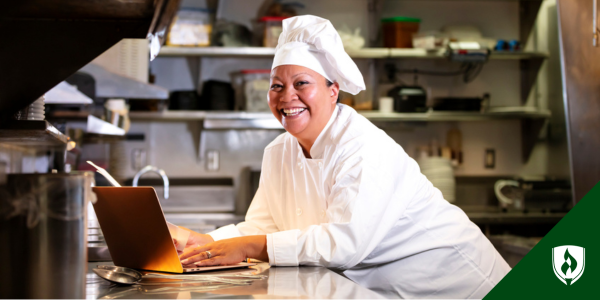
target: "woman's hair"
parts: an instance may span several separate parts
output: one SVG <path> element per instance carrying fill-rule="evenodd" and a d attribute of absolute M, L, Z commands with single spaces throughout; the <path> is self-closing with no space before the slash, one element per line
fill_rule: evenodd
<path fill-rule="evenodd" d="M 331 80 L 326 79 L 326 85 L 327 87 L 331 87 L 333 84 L 333 82 L 329 81 Z"/>

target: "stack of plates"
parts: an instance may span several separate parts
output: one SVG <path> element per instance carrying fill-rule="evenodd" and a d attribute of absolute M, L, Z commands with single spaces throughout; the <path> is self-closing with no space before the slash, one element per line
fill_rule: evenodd
<path fill-rule="evenodd" d="M 29 108 L 27 112 L 27 120 L 44 120 L 45 118 L 45 111 L 44 96 L 43 96 L 39 98 L 29 106 Z"/>
<path fill-rule="evenodd" d="M 450 160 L 442 157 L 429 157 L 427 158 L 423 158 L 418 161 L 422 174 L 424 174 L 433 185 L 441 191 L 446 200 L 452 203 L 455 201 L 455 179 L 452 165 Z"/>

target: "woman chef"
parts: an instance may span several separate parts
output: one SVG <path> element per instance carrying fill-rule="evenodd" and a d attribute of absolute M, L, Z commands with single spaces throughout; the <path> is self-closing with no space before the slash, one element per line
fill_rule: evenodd
<path fill-rule="evenodd" d="M 448 203 L 439 191 L 421 174 L 418 166 L 395 141 L 350 107 L 336 103 L 340 89 L 355 94 L 365 89 L 363 78 L 357 67 L 344 50 L 340 37 L 329 20 L 307 15 L 284 20 L 272 68 L 269 107 L 286 131 L 265 148 L 259 187 L 246 215 L 245 222 L 220 228 L 206 235 L 193 232 L 180 259 L 184 265 L 206 266 L 238 263 L 250 257 L 265 261 L 275 266 L 315 265 L 345 270 L 363 268 L 396 262 L 395 276 L 402 279 L 403 284 L 397 292 L 401 295 L 418 295 L 451 298 L 482 297 L 503 278 L 510 268 L 477 226 L 472 223 L 461 209 Z"/>

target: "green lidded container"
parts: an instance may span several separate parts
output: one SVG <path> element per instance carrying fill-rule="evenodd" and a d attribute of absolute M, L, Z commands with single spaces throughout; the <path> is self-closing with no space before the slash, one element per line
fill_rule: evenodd
<path fill-rule="evenodd" d="M 412 17 L 396 16 L 398 17 L 393 17 L 381 19 L 384 42 L 384 47 L 391 48 L 412 48 L 412 38 L 413 34 L 418 32 L 421 19 Z"/>

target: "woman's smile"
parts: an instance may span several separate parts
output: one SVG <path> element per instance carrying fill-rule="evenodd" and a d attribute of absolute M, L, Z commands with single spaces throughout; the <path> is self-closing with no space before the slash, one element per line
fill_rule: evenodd
<path fill-rule="evenodd" d="M 304 112 L 308 110 L 307 108 L 303 107 L 294 107 L 292 108 L 284 108 L 280 110 L 283 116 L 287 119 L 294 119 L 300 117 Z"/>

